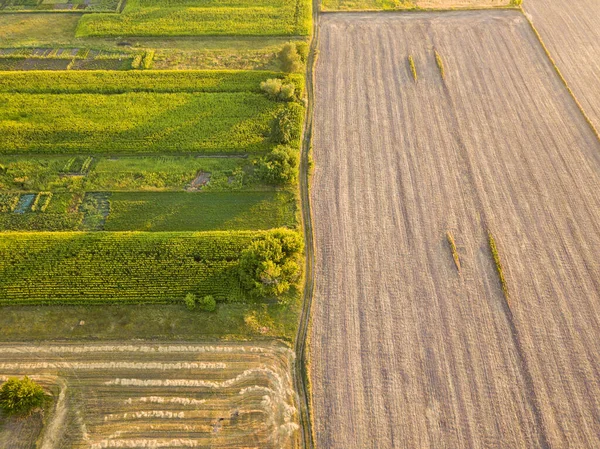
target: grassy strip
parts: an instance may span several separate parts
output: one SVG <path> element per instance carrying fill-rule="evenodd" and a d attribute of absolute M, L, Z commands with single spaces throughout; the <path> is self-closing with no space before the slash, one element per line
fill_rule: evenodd
<path fill-rule="evenodd" d="M 438 50 L 434 50 L 435 57 L 437 65 L 439 69 L 442 79 L 445 80 L 445 69 L 443 61 L 441 55 L 436 51 Z"/>
<path fill-rule="evenodd" d="M 296 194 L 289 192 L 268 192 L 227 192 L 203 193 L 167 192 L 157 193 L 151 192 L 113 193 L 110 198 L 110 212 L 104 229 L 109 231 L 190 231 L 227 230 L 266 230 L 271 228 L 296 226 Z"/>
<path fill-rule="evenodd" d="M 449 244 L 455 264 L 458 271 L 460 272 L 461 268 L 461 265 L 459 256 L 454 238 L 450 231 L 449 230 L 446 234 L 447 241 Z"/>
<path fill-rule="evenodd" d="M 0 234 L 0 304 L 63 304 L 179 302 L 189 291 L 199 296 L 212 295 L 220 301 L 245 301 L 245 296 L 240 288 L 237 271 L 240 254 L 253 241 L 264 237 L 269 231 L 216 232 L 192 233 L 130 233 L 118 232 L 10 233 Z"/>
<path fill-rule="evenodd" d="M 272 146 L 265 137 L 274 114 L 290 105 L 269 100 L 263 94 L 245 93 L 175 93 L 171 94 L 143 93 L 129 93 L 117 95 L 85 94 L 0 94 L 0 154 L 109 154 L 228 153 L 232 154 L 264 152 Z M 301 123 L 293 123 L 295 127 L 300 128 Z"/>
<path fill-rule="evenodd" d="M 291 81 L 302 92 L 304 85 L 303 75 L 295 74 L 287 75 L 277 72 L 213 70 L 209 71 L 190 70 L 188 71 L 21 71 L 0 73 L 0 93 L 29 93 L 33 94 L 58 93 L 115 94 L 133 92 L 179 93 L 210 92 L 261 92 L 260 83 L 270 78 L 285 78 L 287 83 Z"/>
<path fill-rule="evenodd" d="M 414 59 L 412 55 L 408 55 L 408 60 L 413 78 L 415 82 L 418 81 L 418 76 Z"/>
<path fill-rule="evenodd" d="M 498 249 L 493 234 L 490 232 L 488 232 L 488 241 L 489 245 L 499 278 L 501 284 L 502 290 L 506 300 L 510 309 L 510 301 L 508 287 L 505 277 Z"/>
<path fill-rule="evenodd" d="M 258 0 L 242 2 L 233 2 L 226 0 L 217 0 L 209 2 L 202 0 L 175 0 L 168 2 L 153 0 L 128 0 L 125 8 L 121 14 L 86 14 L 80 21 L 76 33 L 76 37 L 103 36 L 232 36 L 275 36 L 306 35 L 310 34 L 311 18 L 311 7 L 310 0 Z"/>
<path fill-rule="evenodd" d="M 542 38 L 527 13 L 521 8 L 520 9 L 525 17 L 543 49 L 545 53 L 561 81 L 573 99 L 575 103 L 598 140 L 600 140 L 600 133 L 588 115 L 570 87 L 564 76 L 563 76 L 554 59 L 551 55 Z"/>

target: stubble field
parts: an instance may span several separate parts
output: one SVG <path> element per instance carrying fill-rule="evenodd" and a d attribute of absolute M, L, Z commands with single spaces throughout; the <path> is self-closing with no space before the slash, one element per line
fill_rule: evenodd
<path fill-rule="evenodd" d="M 322 18 L 316 95 L 314 149 L 315 169 L 312 194 L 316 243 L 316 273 L 311 358 L 316 444 L 332 449 L 398 447 L 501 448 L 595 447 L 600 445 L 598 418 L 600 414 L 600 325 L 600 265 L 593 250 L 600 245 L 600 144 L 551 66 L 524 16 L 514 10 L 497 12 L 327 15 Z M 508 294 L 505 298 L 487 232 L 491 232 Z"/>
<path fill-rule="evenodd" d="M 291 449 L 298 445 L 296 398 L 291 385 L 290 367 L 293 360 L 293 352 L 276 341 L 250 344 L 176 344 L 140 343 L 124 344 L 0 345 L 0 381 L 10 376 L 27 374 L 54 392 L 54 403 L 42 430 L 35 416 L 24 422 L 3 421 L 0 427 L 0 446 L 11 447 L 18 441 L 20 449 L 39 447 L 45 449 L 62 447 L 91 449 L 145 447 L 177 448 L 210 447 L 278 448 Z"/>
<path fill-rule="evenodd" d="M 576 2 L 558 2 L 550 0 L 526 0 L 523 5 L 541 36 L 555 61 L 597 129 L 600 129 L 600 4 L 597 0 L 580 0 Z"/>

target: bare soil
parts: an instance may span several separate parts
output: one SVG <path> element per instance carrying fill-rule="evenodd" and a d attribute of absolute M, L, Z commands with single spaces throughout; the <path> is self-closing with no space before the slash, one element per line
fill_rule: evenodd
<path fill-rule="evenodd" d="M 550 0 L 525 0 L 523 7 L 530 17 L 555 61 L 580 102 L 597 129 L 600 129 L 600 2 L 596 0 L 580 0 L 571 2 Z"/>
<path fill-rule="evenodd" d="M 322 17 L 315 111 L 313 205 L 316 246 L 316 284 L 311 341 L 311 367 L 315 430 L 319 448 L 600 448 L 600 264 L 597 254 L 600 236 L 600 145 L 552 67 L 523 15 L 515 10 L 482 12 L 326 15 Z M 510 307 L 504 297 L 488 243 L 488 230 L 494 234 L 508 287 Z M 452 232 L 462 269 L 458 272 L 446 234 Z M 413 78 L 407 56 L 413 56 L 419 81 Z M 439 52 L 444 65 L 444 81 L 433 52 Z"/>

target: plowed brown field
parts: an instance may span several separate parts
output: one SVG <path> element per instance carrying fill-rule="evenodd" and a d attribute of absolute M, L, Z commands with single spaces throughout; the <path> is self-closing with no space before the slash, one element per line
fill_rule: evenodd
<path fill-rule="evenodd" d="M 571 2 L 551 0 L 525 0 L 523 5 L 525 10 L 529 15 L 555 61 L 597 129 L 600 129 L 600 0 L 579 0 Z"/>
<path fill-rule="evenodd" d="M 322 18 L 316 94 L 314 148 L 315 169 L 312 192 L 316 246 L 316 275 L 311 352 L 315 431 L 319 447 L 330 449 L 399 448 L 600 448 L 600 206 L 600 144 L 562 84 L 522 14 L 513 10 L 490 12 L 326 15 Z M 495 235 L 511 301 L 505 301 L 487 239 L 488 229 Z M 462 268 L 458 272 L 445 233 L 452 232 Z M 408 57 L 413 57 L 419 81 L 413 79 Z M 435 50 L 442 57 L 445 81 L 436 62 Z"/>

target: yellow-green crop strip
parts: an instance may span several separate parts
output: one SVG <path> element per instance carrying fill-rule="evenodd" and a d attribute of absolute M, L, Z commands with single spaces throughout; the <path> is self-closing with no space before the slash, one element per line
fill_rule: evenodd
<path fill-rule="evenodd" d="M 88 14 L 82 18 L 77 29 L 77 37 L 98 36 L 193 36 L 197 35 L 264 36 L 288 36 L 309 35 L 311 25 L 311 0 L 215 0 L 208 2 L 201 0 L 174 0 L 167 2 L 159 0 L 129 0 L 121 14 Z"/>

